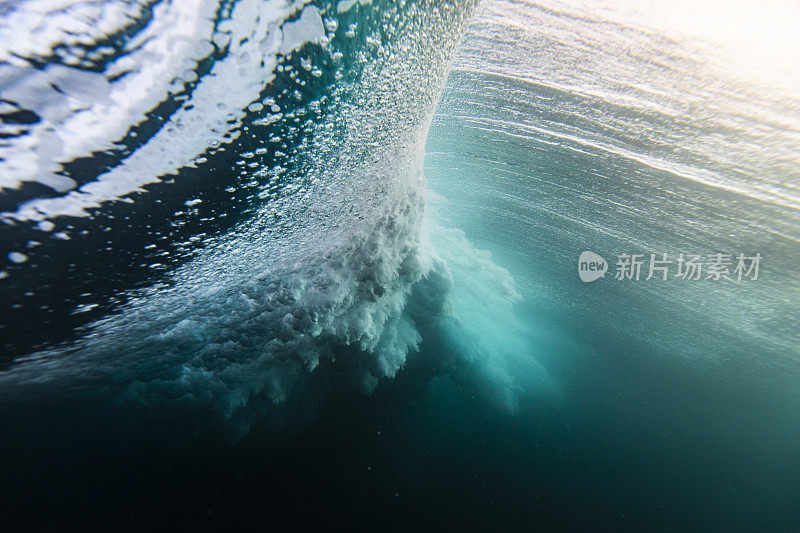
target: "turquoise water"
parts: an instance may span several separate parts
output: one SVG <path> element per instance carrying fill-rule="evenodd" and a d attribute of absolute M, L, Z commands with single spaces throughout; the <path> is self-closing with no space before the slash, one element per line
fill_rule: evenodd
<path fill-rule="evenodd" d="M 291 3 L 241 1 L 170 4 L 74 3 L 60 10 L 14 1 L 0 8 L 2 275 L 0 402 L 5 512 L 0 524 L 14 529 L 121 528 L 340 527 L 379 529 L 589 529 L 792 530 L 800 523 L 800 170 L 800 74 L 791 54 L 797 7 L 780 1 L 757 7 L 742 3 L 531 2 L 518 0 Z M 731 279 L 696 279 L 646 277 L 650 255 L 732 254 Z M 586 284 L 579 276 L 579 255 L 591 250 L 608 262 L 606 277 Z M 619 254 L 642 254 L 642 279 L 615 279 Z M 758 279 L 732 275 L 738 253 L 762 256 Z"/>

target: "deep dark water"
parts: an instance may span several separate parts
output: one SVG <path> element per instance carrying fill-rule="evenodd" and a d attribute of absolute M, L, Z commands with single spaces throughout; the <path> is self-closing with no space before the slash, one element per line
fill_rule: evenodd
<path fill-rule="evenodd" d="M 724 380 L 654 363 L 652 358 L 627 354 L 616 357 L 607 351 L 590 360 L 567 362 L 554 372 L 567 382 L 568 400 L 522 401 L 514 413 L 485 401 L 473 388 L 429 365 L 437 359 L 425 356 L 443 348 L 427 344 L 395 380 L 384 381 L 369 398 L 348 387 L 330 389 L 322 380 L 328 369 L 315 373 L 310 390 L 328 390 L 323 395 L 298 395 L 255 424 L 248 436 L 232 445 L 218 430 L 141 420 L 137 414 L 103 405 L 72 404 L 29 406 L 14 415 L 14 424 L 3 440 L 3 528 L 45 530 L 84 527 L 181 530 L 246 527 L 286 530 L 308 527 L 404 530 L 423 528 L 536 530 L 540 529 L 697 530 L 791 529 L 799 518 L 800 479 L 793 475 L 800 465 L 796 449 L 780 449 L 768 432 L 781 424 L 750 414 L 771 407 L 776 419 L 792 420 L 779 406 L 754 406 L 749 391 L 725 391 Z"/>

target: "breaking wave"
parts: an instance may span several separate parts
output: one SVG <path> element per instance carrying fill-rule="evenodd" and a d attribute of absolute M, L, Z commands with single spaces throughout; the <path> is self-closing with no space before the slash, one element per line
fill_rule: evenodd
<path fill-rule="evenodd" d="M 507 308 L 519 299 L 509 274 L 468 243 L 462 234 L 425 219 L 422 159 L 427 130 L 455 44 L 474 2 L 237 2 L 211 3 L 186 14 L 183 3 L 94 5 L 77 1 L 42 14 L 38 2 L 12 5 L 5 22 L 25 24 L 42 15 L 49 24 L 29 28 L 42 39 L 4 50 L 2 98 L 17 123 L 7 121 L 2 163 L 5 195 L 13 200 L 2 214 L 10 262 L 3 272 L 5 290 L 12 295 L 3 317 L 8 356 L 2 378 L 5 399 L 24 401 L 42 394 L 105 395 L 131 406 L 211 410 L 242 433 L 269 406 L 283 401 L 322 361 L 333 379 L 371 392 L 381 378 L 393 378 L 426 336 L 452 338 L 441 351 L 439 364 L 498 386 L 485 388 L 502 404 L 513 408 L 515 378 L 491 357 L 507 358 L 515 348 L 485 345 L 470 307 L 491 301 L 508 315 L 502 327 L 520 327 Z M 447 266 L 460 263 L 470 279 Z"/>

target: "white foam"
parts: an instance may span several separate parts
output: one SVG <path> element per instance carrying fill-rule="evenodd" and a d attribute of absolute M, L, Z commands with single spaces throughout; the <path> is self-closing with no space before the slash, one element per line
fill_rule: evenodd
<path fill-rule="evenodd" d="M 13 213 L 4 213 L 5 217 L 21 221 L 39 221 L 64 215 L 85 216 L 88 210 L 100 206 L 103 202 L 120 198 L 185 166 L 190 166 L 212 143 L 225 144 L 236 138 L 236 134 L 228 134 L 230 120 L 239 121 L 244 116 L 247 106 L 257 98 L 262 88 L 272 80 L 278 52 L 285 47 L 281 40 L 280 25 L 303 4 L 289 4 L 280 0 L 268 2 L 242 0 L 235 5 L 228 26 L 237 37 L 231 41 L 227 59 L 214 64 L 212 71 L 201 79 L 193 93 L 191 109 L 182 108 L 145 144 L 119 165 L 78 189 L 60 197 L 33 200 L 22 205 Z M 63 134 L 53 140 L 61 150 L 50 150 L 45 158 L 20 157 L 14 153 L 6 159 L 17 169 L 5 174 L 8 186 L 16 186 L 35 175 L 39 181 L 46 179 L 55 184 L 55 178 L 43 178 L 42 160 L 50 161 L 49 171 L 57 169 L 57 161 L 85 154 L 95 137 L 107 139 L 123 133 L 96 127 L 96 117 L 111 114 L 111 124 L 129 124 L 130 109 L 126 110 L 123 117 L 116 115 L 105 106 L 93 107 L 88 116 L 76 115 L 70 124 L 58 127 Z M 288 32 L 290 50 L 300 46 L 308 39 L 314 40 L 320 37 L 321 18 L 317 8 L 309 5 Z M 158 95 L 159 91 L 146 83 L 142 86 L 133 81 L 119 88 L 120 93 L 108 94 L 107 101 L 116 102 L 138 94 Z M 143 67 L 141 75 L 148 79 L 164 80 L 166 73 Z M 196 37 L 209 34 L 183 22 L 178 27 L 186 27 L 187 34 Z M 25 142 L 28 151 L 42 142 L 41 138 L 29 136 Z M 181 38 L 177 36 L 160 42 L 165 48 L 181 43 Z M 237 91 L 230 91 L 230 79 L 237 79 Z M 162 51 L 164 56 L 180 56 L 179 51 Z M 85 136 L 83 131 L 95 131 L 97 135 Z"/>
<path fill-rule="evenodd" d="M 299 49 L 307 43 L 316 43 L 321 38 L 325 36 L 325 31 L 319 9 L 314 6 L 308 6 L 302 12 L 300 16 L 297 20 L 285 23 L 282 28 L 282 34 L 283 36 L 280 48 L 280 53 L 285 54 Z"/>
<path fill-rule="evenodd" d="M 25 3 L 0 22 L 0 60 L 10 65 L 0 69 L 0 97 L 15 101 L 40 115 L 42 121 L 31 126 L 26 135 L 10 139 L 0 150 L 0 188 L 17 188 L 24 182 L 40 182 L 61 192 L 73 188 L 74 182 L 58 174 L 60 163 L 115 147 L 114 142 L 124 136 L 129 127 L 144 119 L 145 114 L 163 99 L 179 73 L 191 68 L 209 51 L 205 44 L 211 36 L 215 2 L 206 0 L 198 3 L 175 2 L 156 4 L 152 19 L 134 39 L 126 45 L 126 53 L 112 63 L 104 75 L 54 63 L 39 71 L 20 58 L 51 53 L 56 44 L 91 43 L 120 29 L 131 20 L 130 4 L 119 2 L 104 3 L 99 9 L 96 2 L 62 2 L 58 5 L 38 1 Z M 123 73 L 127 74 L 112 83 L 107 80 Z M 19 23 L 29 30 L 20 32 Z"/>

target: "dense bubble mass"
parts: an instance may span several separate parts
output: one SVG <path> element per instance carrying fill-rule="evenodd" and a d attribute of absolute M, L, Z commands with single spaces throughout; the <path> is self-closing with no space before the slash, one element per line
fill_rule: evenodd
<path fill-rule="evenodd" d="M 135 305 L 150 293 L 198 283 L 196 262 L 216 261 L 225 275 L 244 277 L 294 269 L 297 262 L 313 261 L 376 230 L 387 217 L 402 226 L 418 207 L 421 143 L 459 29 L 469 12 L 469 3 L 403 2 L 205 2 L 191 9 L 186 3 L 66 2 L 64 6 L 32 1 L 9 4 L 2 24 L 28 24 L 30 39 L 3 41 L 0 96 L 6 109 L 1 159 L 3 242 L 8 260 L 2 270 L 4 366 L 32 351 L 80 337 L 77 328 Z"/>

